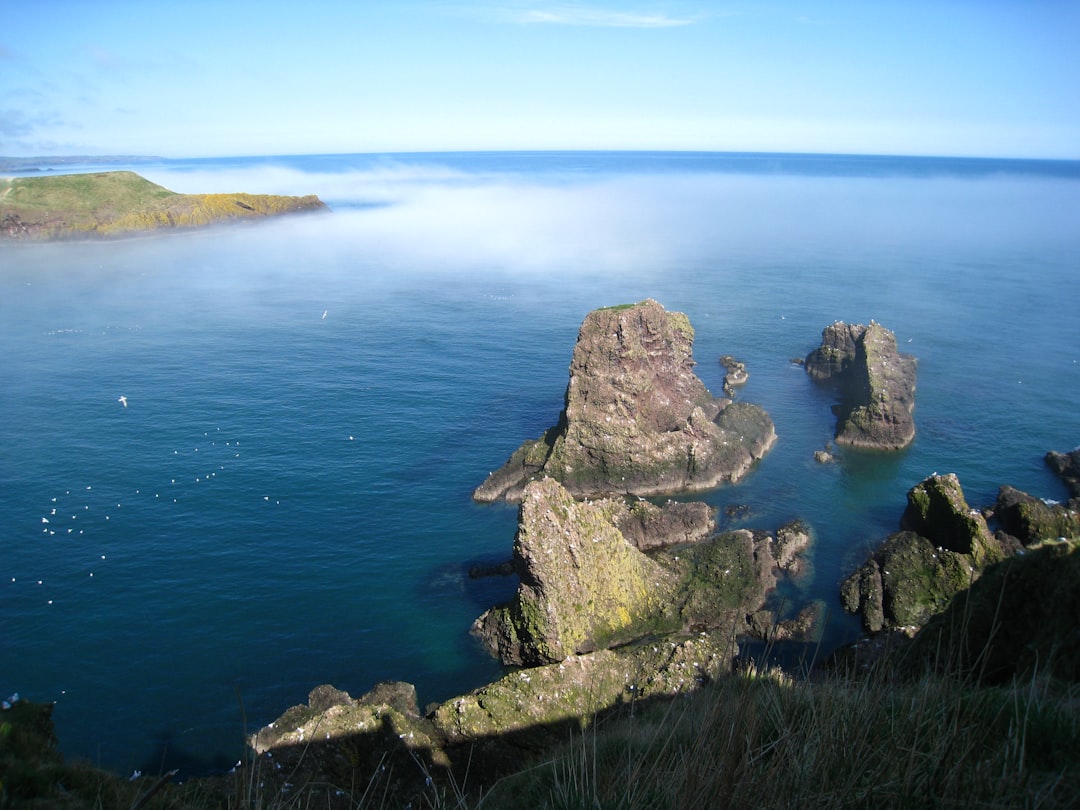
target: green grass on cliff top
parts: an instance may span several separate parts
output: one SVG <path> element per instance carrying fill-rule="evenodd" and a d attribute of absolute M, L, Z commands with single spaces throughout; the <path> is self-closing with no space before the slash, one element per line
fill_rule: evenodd
<path fill-rule="evenodd" d="M 272 216 L 303 211 L 325 210 L 326 206 L 314 194 L 301 197 L 261 194 L 180 194 L 153 183 L 129 170 L 44 177 L 0 179 L 0 237 L 31 239 L 56 239 L 110 236 L 164 229 L 199 227 L 225 221 Z"/>
<path fill-rule="evenodd" d="M 175 192 L 153 183 L 130 171 L 109 172 L 8 179 L 0 179 L 0 210 L 14 210 L 25 220 L 36 221 L 42 218 L 60 216 L 72 222 L 83 220 L 94 221 L 105 215 L 115 217 L 136 210 L 145 209 L 167 198 L 177 196 Z"/>

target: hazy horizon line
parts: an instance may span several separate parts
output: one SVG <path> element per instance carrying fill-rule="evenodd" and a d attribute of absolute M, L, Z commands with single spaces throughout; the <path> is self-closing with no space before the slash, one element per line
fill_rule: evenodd
<path fill-rule="evenodd" d="M 80 159 L 90 161 L 154 160 L 170 161 L 253 158 L 327 157 L 361 155 L 452 155 L 475 154 L 638 154 L 774 156 L 782 157 L 902 158 L 936 160 L 1063 162 L 1080 162 L 1080 157 L 1060 157 L 1004 155 L 980 155 L 917 153 L 864 152 L 799 150 L 790 151 L 730 149 L 550 148 L 514 148 L 478 149 L 422 149 L 245 153 L 211 153 L 177 156 L 131 153 L 73 153 L 37 155 L 0 155 L 0 161 L 33 161 L 48 162 Z"/>

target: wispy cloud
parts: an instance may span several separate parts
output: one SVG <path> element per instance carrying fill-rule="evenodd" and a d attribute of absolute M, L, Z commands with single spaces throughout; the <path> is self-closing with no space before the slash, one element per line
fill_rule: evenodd
<path fill-rule="evenodd" d="M 501 20 L 526 25 L 551 25 L 628 28 L 669 28 L 690 25 L 698 22 L 700 18 L 692 16 L 674 16 L 666 13 L 613 10 L 574 4 L 546 4 L 540 8 L 505 8 L 496 14 Z"/>

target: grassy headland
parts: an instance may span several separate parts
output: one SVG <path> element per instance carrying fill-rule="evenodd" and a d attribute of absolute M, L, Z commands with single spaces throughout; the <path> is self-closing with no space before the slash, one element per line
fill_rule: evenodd
<path fill-rule="evenodd" d="M 165 229 L 198 227 L 225 221 L 273 216 L 296 212 L 325 210 L 326 206 L 314 195 L 300 197 L 244 194 L 180 194 L 153 183 L 130 171 L 0 179 L 0 239 L 43 240 L 115 236 Z"/>

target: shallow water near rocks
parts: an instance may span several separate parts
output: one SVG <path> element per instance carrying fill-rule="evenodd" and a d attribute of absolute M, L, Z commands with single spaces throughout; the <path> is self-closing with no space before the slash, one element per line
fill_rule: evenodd
<path fill-rule="evenodd" d="M 168 161 L 136 169 L 149 179 L 181 192 L 319 193 L 334 213 L 245 227 L 106 243 L 2 246 L 0 253 L 0 535 L 0 692 L 56 703 L 55 718 L 63 752 L 122 772 L 179 767 L 188 775 L 230 766 L 241 755 L 243 737 L 327 682 L 358 695 L 385 678 L 414 682 L 423 705 L 479 686 L 501 672 L 467 633 L 473 619 L 514 588 L 508 579 L 469 580 L 468 566 L 510 556 L 517 508 L 473 503 L 469 493 L 521 443 L 554 424 L 561 407 L 576 330 L 591 308 L 651 298 L 688 315 L 696 331 L 697 374 L 715 394 L 722 390 L 724 353 L 746 363 L 749 380 L 736 397 L 765 406 L 776 424 L 778 443 L 741 483 L 698 495 L 719 508 L 721 525 L 767 529 L 801 517 L 815 532 L 809 571 L 781 592 L 792 607 L 818 598 L 829 608 L 822 649 L 857 635 L 858 623 L 840 612 L 836 585 L 899 521 L 908 488 L 933 472 L 956 472 L 972 505 L 989 504 L 1002 483 L 1058 500 L 1067 495 L 1041 458 L 1080 443 L 1080 322 L 1073 299 L 1080 267 L 1080 169 L 1076 163 L 613 153 L 506 153 Z M 883 323 L 919 361 L 915 442 L 899 454 L 839 451 L 834 465 L 813 460 L 833 435 L 832 395 L 791 362 L 817 346 L 823 326 L 837 320 Z"/>

